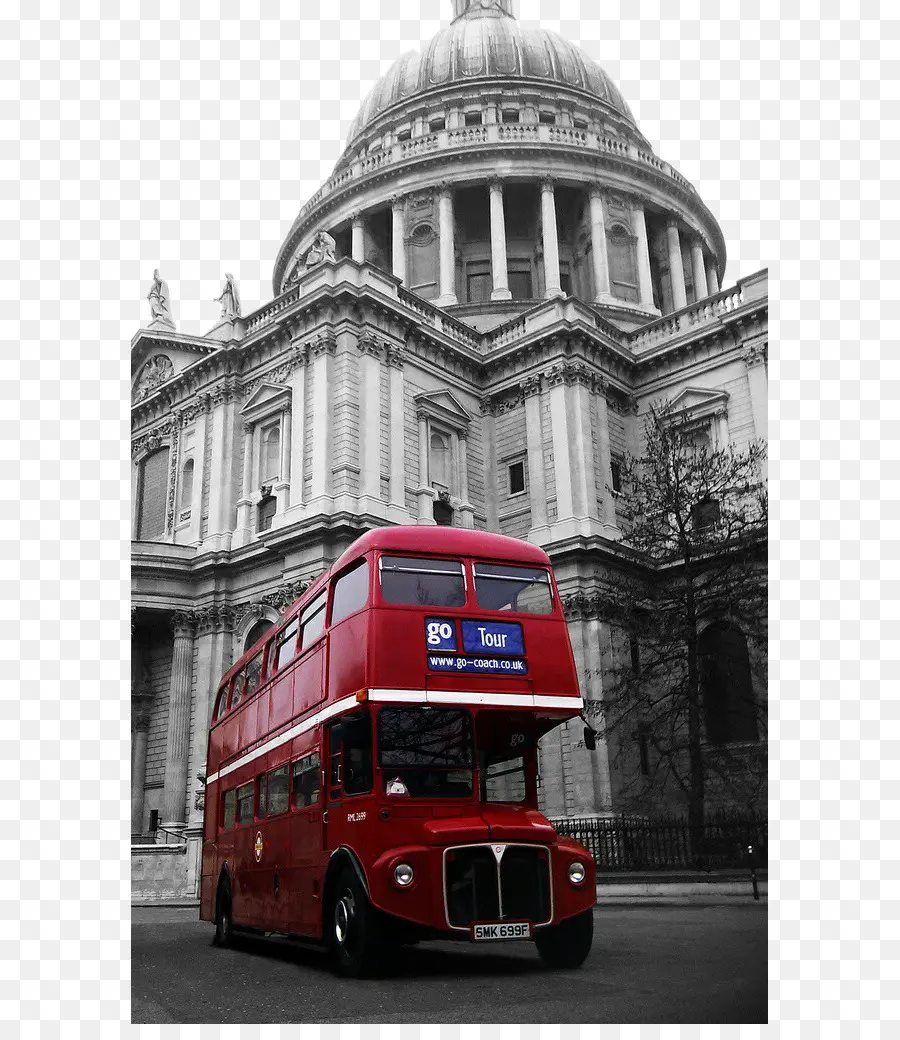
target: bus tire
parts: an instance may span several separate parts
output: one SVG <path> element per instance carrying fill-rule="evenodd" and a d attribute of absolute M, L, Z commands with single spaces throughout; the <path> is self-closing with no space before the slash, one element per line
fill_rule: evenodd
<path fill-rule="evenodd" d="M 219 885 L 216 900 L 216 911 L 214 944 L 221 947 L 226 948 L 233 945 L 234 939 L 234 926 L 232 917 L 230 885 L 227 877 L 223 877 Z"/>
<path fill-rule="evenodd" d="M 535 942 L 539 954 L 546 965 L 552 968 L 578 968 L 586 959 L 591 949 L 593 937 L 593 913 L 591 909 L 562 922 L 558 926 L 541 929 L 535 936 Z"/>
<path fill-rule="evenodd" d="M 377 962 L 381 937 L 376 914 L 356 873 L 351 867 L 345 867 L 341 872 L 334 887 L 328 919 L 328 943 L 340 974 L 350 977 L 364 977 L 371 974 Z"/>

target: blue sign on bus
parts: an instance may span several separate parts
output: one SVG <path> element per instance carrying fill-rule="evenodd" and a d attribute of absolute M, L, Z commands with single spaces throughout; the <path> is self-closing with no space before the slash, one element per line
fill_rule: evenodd
<path fill-rule="evenodd" d="M 451 619 L 430 617 L 425 620 L 426 645 L 428 650 L 457 651 L 457 643 L 455 622 Z"/>
<path fill-rule="evenodd" d="M 463 648 L 465 653 L 489 653 L 494 655 L 515 656 L 523 656 L 525 652 L 522 628 L 519 623 L 510 623 L 464 620 L 462 624 Z"/>

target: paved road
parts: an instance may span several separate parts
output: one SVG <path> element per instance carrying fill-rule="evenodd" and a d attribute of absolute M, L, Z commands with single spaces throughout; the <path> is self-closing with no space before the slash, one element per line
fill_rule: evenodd
<path fill-rule="evenodd" d="M 603 907 L 595 909 L 595 938 L 591 956 L 580 970 L 550 972 L 543 967 L 531 943 L 498 944 L 489 951 L 466 943 L 425 943 L 402 951 L 380 980 L 338 981 L 323 953 L 283 940 L 243 938 L 238 949 L 221 950 L 212 946 L 212 925 L 197 920 L 197 910 L 137 908 L 132 911 L 132 1021 L 150 1023 L 436 1023 L 551 1023 L 766 1022 L 767 917 L 765 904 L 732 906 Z"/>

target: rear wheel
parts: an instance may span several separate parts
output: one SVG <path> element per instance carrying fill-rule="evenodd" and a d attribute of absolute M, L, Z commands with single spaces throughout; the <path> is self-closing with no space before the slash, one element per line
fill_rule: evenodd
<path fill-rule="evenodd" d="M 219 885 L 216 902 L 216 924 L 214 942 L 216 946 L 227 947 L 232 945 L 234 937 L 234 928 L 231 909 L 231 900 L 230 885 L 226 878 Z"/>
<path fill-rule="evenodd" d="M 548 966 L 554 968 L 574 968 L 580 966 L 585 960 L 590 952 L 593 936 L 593 910 L 588 910 L 579 915 L 562 922 L 557 926 L 542 929 L 536 934 L 535 941 L 539 955 Z"/>
<path fill-rule="evenodd" d="M 340 974 L 352 977 L 363 977 L 372 973 L 379 953 L 380 933 L 376 914 L 356 873 L 350 868 L 344 868 L 337 881 L 331 905 L 328 940 Z"/>

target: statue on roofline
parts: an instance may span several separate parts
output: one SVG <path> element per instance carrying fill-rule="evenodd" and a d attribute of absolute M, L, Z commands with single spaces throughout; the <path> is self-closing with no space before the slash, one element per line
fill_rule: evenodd
<path fill-rule="evenodd" d="M 158 269 L 154 269 L 153 282 L 147 297 L 150 305 L 152 323 L 158 321 L 174 328 L 174 324 L 170 310 L 170 298 L 168 285 L 159 275 Z"/>
<path fill-rule="evenodd" d="M 241 307 L 239 295 L 236 284 L 231 274 L 227 273 L 225 274 L 226 281 L 220 296 L 216 298 L 217 302 L 221 302 L 222 312 L 221 316 L 223 320 L 231 320 L 241 316 Z"/>

